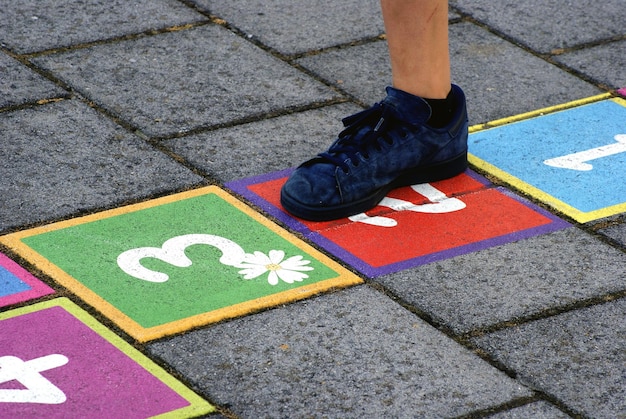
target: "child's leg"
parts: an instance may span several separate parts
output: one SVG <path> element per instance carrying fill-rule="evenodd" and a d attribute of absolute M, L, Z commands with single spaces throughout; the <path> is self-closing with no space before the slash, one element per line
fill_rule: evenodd
<path fill-rule="evenodd" d="M 451 88 L 448 36 L 448 0 L 381 0 L 381 5 L 386 31 L 392 70 L 393 87 L 424 98 L 441 99 L 446 97 Z"/>

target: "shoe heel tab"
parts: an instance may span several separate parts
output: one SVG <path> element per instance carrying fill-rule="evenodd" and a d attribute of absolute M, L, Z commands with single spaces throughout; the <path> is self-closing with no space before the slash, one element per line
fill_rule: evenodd
<path fill-rule="evenodd" d="M 465 95 L 462 89 L 458 86 L 453 84 L 452 87 L 453 96 L 456 103 L 454 117 L 451 119 L 455 122 L 452 126 L 448 128 L 448 131 L 451 136 L 456 136 L 461 129 L 467 129 L 466 127 L 469 125 L 467 108 Z"/>

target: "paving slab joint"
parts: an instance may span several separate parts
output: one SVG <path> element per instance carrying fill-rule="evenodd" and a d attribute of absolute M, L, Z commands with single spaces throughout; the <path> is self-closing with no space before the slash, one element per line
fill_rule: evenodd
<path fill-rule="evenodd" d="M 283 107 L 279 109 L 267 112 L 248 115 L 244 117 L 231 120 L 227 122 L 214 124 L 197 126 L 193 128 L 166 135 L 149 137 L 148 135 L 142 133 L 146 139 L 154 141 L 164 141 L 177 139 L 199 134 L 202 134 L 223 129 L 231 128 L 242 125 L 269 120 L 280 117 L 318 109 L 331 106 L 350 102 L 350 98 L 340 97 L 336 97 L 327 100 L 310 102 L 304 105 Z M 337 93 L 347 96 L 347 95 L 335 89 Z"/>
<path fill-rule="evenodd" d="M 228 30 L 239 37 L 261 49 L 282 61 L 288 62 L 288 56 L 271 47 L 264 44 L 257 39 L 251 34 L 247 33 L 235 25 L 223 18 L 214 14 L 209 10 L 205 9 L 199 5 L 194 4 L 187 0 L 179 0 L 184 4 L 190 7 L 199 13 L 207 17 L 212 23 L 220 26 Z"/>
<path fill-rule="evenodd" d="M 455 419 L 472 419 L 485 418 L 499 413 L 503 413 L 513 409 L 521 407 L 540 401 L 544 400 L 538 393 L 533 396 L 529 397 L 525 397 L 519 398 L 497 406 L 493 406 L 488 408 L 475 411 L 456 417 Z"/>
<path fill-rule="evenodd" d="M 4 107 L 0 107 L 0 113 L 5 113 L 27 109 L 34 108 L 32 107 L 46 105 L 52 103 L 60 102 L 64 100 L 71 99 L 71 94 L 69 93 L 66 95 L 55 97 L 40 99 L 34 102 L 28 102 L 22 103 L 18 105 L 13 105 Z"/>
<path fill-rule="evenodd" d="M 316 56 L 325 53 L 342 50 L 348 48 L 370 44 L 382 41 L 386 41 L 387 37 L 384 32 L 377 35 L 364 37 L 360 39 L 351 40 L 351 41 L 321 48 L 308 50 L 304 52 L 285 55 L 287 61 L 294 61 L 302 58 Z"/>
<path fill-rule="evenodd" d="M 590 235 L 599 241 L 604 243 L 618 250 L 623 253 L 626 253 L 626 248 L 622 242 L 607 235 L 604 234 L 599 230 L 623 224 L 623 220 L 619 222 L 613 221 L 601 222 L 597 224 L 590 224 L 592 225 L 585 224 L 578 226 L 581 230 Z"/>
<path fill-rule="evenodd" d="M 436 319 L 431 315 L 425 311 L 418 308 L 402 298 L 401 296 L 390 290 L 382 284 L 375 282 L 370 279 L 365 279 L 365 283 L 370 287 L 374 289 L 401 306 L 419 318 L 444 334 L 451 339 L 473 351 L 475 349 L 473 345 L 468 345 L 468 342 L 464 335 L 460 335 L 454 332 L 454 330 L 443 322 Z"/>
<path fill-rule="evenodd" d="M 486 327 L 470 331 L 460 335 L 456 335 L 456 339 L 463 344 L 474 350 L 477 348 L 469 341 L 491 333 L 497 332 L 502 330 L 516 327 L 539 320 L 552 317 L 582 309 L 599 305 L 626 298 L 626 289 L 620 291 L 577 301 L 559 306 L 550 308 L 525 317 L 521 317 L 503 322 L 494 324 Z"/>
<path fill-rule="evenodd" d="M 471 412 L 469 414 L 461 416 L 457 419 L 470 419 L 488 417 L 498 413 L 502 413 L 532 403 L 540 401 L 546 401 L 560 410 L 569 416 L 576 418 L 580 418 L 585 417 L 579 413 L 575 411 L 562 401 L 555 396 L 551 395 L 540 389 L 536 388 L 531 384 L 519 379 L 517 371 L 495 360 L 485 351 L 479 348 L 472 349 L 472 344 L 467 342 L 464 345 L 483 360 L 502 372 L 522 386 L 533 392 L 533 396 L 513 400 L 498 406 L 492 407 L 482 410 Z"/>
<path fill-rule="evenodd" d="M 318 55 L 325 52 L 372 43 L 386 39 L 386 35 L 383 33 L 373 37 L 367 37 L 349 42 L 315 50 L 310 50 L 302 53 L 290 54 L 285 54 L 265 44 L 251 34 L 250 34 L 224 19 L 197 5 L 186 0 L 180 1 L 202 14 L 206 16 L 214 23 L 221 26 L 255 46 L 261 49 L 267 53 L 293 67 L 297 70 L 301 72 L 330 88 L 345 97 L 363 107 L 369 107 L 371 104 L 364 103 L 344 90 L 328 82 L 325 78 L 321 77 L 298 64 L 295 61 L 301 58 L 314 55 Z M 220 126 L 215 128 L 224 128 Z"/>
<path fill-rule="evenodd" d="M 577 51 L 590 48 L 626 40 L 626 35 L 619 35 L 615 36 L 583 43 L 577 44 L 571 47 L 554 49 L 550 51 L 550 55 L 555 56 Z"/>
<path fill-rule="evenodd" d="M 96 46 L 121 42 L 125 41 L 134 40 L 166 33 L 182 31 L 212 24 L 210 20 L 202 20 L 200 21 L 160 28 L 152 28 L 139 32 L 95 40 L 88 42 L 78 43 L 66 46 L 41 50 L 39 51 L 21 54 L 17 54 L 17 57 L 27 60 L 44 56 L 89 48 Z"/>
<path fill-rule="evenodd" d="M 0 46 L 0 54 L 5 53 L 27 68 L 45 78 L 69 93 L 58 97 L 42 98 L 35 103 L 39 105 L 49 103 L 57 100 L 68 99 L 72 97 L 72 90 L 70 86 L 58 79 L 48 71 L 32 63 L 28 54 L 18 54 L 9 49 L 4 46 Z M 29 104 L 23 104 L 18 106 L 5 108 L 0 108 L 0 112 L 7 111 L 17 110 L 29 107 Z"/>
<path fill-rule="evenodd" d="M 601 82 L 576 69 L 566 65 L 554 59 L 554 57 L 562 54 L 571 50 L 588 48 L 591 45 L 581 44 L 580 48 L 576 46 L 561 50 L 556 50 L 545 53 L 539 52 L 529 45 L 525 44 L 520 40 L 502 31 L 497 29 L 478 19 L 470 15 L 464 15 L 463 21 L 473 24 L 491 33 L 507 42 L 544 61 L 588 83 L 593 85 L 606 92 L 610 92 L 613 88 Z M 621 40 L 625 37 L 623 36 L 609 38 L 605 40 L 599 41 L 598 45 Z"/>

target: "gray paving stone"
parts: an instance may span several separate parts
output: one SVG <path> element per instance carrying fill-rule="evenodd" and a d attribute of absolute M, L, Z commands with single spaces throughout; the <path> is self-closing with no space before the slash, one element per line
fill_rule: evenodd
<path fill-rule="evenodd" d="M 0 108 L 36 102 L 41 100 L 66 97 L 69 93 L 38 74 L 11 57 L 7 55 L 0 53 Z"/>
<path fill-rule="evenodd" d="M 381 100 L 385 93 L 384 88 L 391 84 L 391 71 L 386 40 L 361 45 L 332 50 L 316 55 L 305 57 L 295 62 L 310 70 L 328 82 L 342 89 L 356 98 L 367 104 L 372 104 Z"/>
<path fill-rule="evenodd" d="M 460 19 L 461 17 L 461 15 L 455 11 L 451 9 L 450 9 L 448 14 L 448 18 L 449 20 Z"/>
<path fill-rule="evenodd" d="M 200 183 L 203 179 L 152 148 L 138 138 L 128 133 L 81 102 L 73 100 L 64 101 L 22 110 L 0 113 L 0 130 L 3 134 L 3 144 L 0 148 L 0 194 L 2 201 L 0 208 L 0 230 L 19 225 L 65 216 L 80 210 L 113 205 L 124 201 Z"/>
<path fill-rule="evenodd" d="M 572 101 L 602 93 L 599 89 L 550 64 L 474 25 L 463 23 L 454 26 L 450 42 L 452 69 L 455 78 L 461 86 L 465 88 L 468 99 L 470 118 L 477 122 L 486 122 Z"/>
<path fill-rule="evenodd" d="M 626 40 L 621 40 L 623 41 L 610 43 L 571 52 L 554 57 L 554 59 L 582 73 L 590 78 L 607 85 L 611 88 L 618 89 L 626 86 L 626 73 L 623 68 L 626 68 Z"/>
<path fill-rule="evenodd" d="M 451 328 L 457 333 L 464 333 L 499 323 L 533 315 L 545 310 L 570 304 L 582 300 L 622 291 L 626 288 L 624 281 L 626 255 L 610 246 L 575 228 L 567 229 L 492 248 L 381 277 L 375 279 L 406 301 L 429 314 L 436 320 Z"/>
<path fill-rule="evenodd" d="M 384 32 L 383 23 L 378 0 L 302 0 L 298 1 L 288 0 L 269 1 L 257 0 L 242 0 L 234 2 L 227 0 L 192 0 L 197 4 L 224 19 L 229 23 L 268 46 L 284 54 L 294 54 L 328 47 L 366 38 L 375 37 Z"/>
<path fill-rule="evenodd" d="M 138 127 L 150 136 L 165 136 L 187 131 L 195 127 L 222 124 L 246 117 L 327 100 L 338 97 L 332 90 L 221 27 L 216 25 L 209 25 L 191 29 L 173 32 L 42 57 L 34 61 L 53 72 L 94 101 Z"/>
<path fill-rule="evenodd" d="M 528 418 L 537 419 L 565 419 L 571 417 L 564 413 L 554 406 L 546 402 L 541 401 L 522 406 L 508 411 L 489 416 L 490 419 L 530 419 Z"/>
<path fill-rule="evenodd" d="M 600 233 L 605 235 L 618 242 L 622 247 L 626 248 L 626 224 L 622 223 L 608 227 L 604 229 L 599 230 Z"/>
<path fill-rule="evenodd" d="M 504 330 L 478 338 L 475 342 L 499 361 L 516 371 L 520 380 L 556 397 L 570 408 L 588 417 L 601 418 L 626 418 L 626 321 L 626 298 L 616 301 L 585 309 L 575 311 Z"/>
<path fill-rule="evenodd" d="M 246 418 L 267 417 L 449 417 L 501 404 L 530 394 L 526 389 L 425 323 L 386 297 L 365 285 L 285 306 L 148 345 L 149 352 L 162 359 L 186 378 L 195 388 L 215 402 Z"/>
<path fill-rule="evenodd" d="M 626 34 L 624 27 L 623 0 L 608 0 L 598 4 L 594 2 L 581 0 L 564 2 L 560 0 L 507 0 L 495 2 L 490 0 L 451 0 L 450 5 L 486 24 L 514 38 L 523 44 L 539 52 L 547 53 L 555 49 L 565 48 Z"/>
<path fill-rule="evenodd" d="M 599 89 L 581 80 L 535 56 L 468 22 L 450 25 L 450 44 L 453 80 L 466 91 L 471 124 L 481 123 L 571 101 L 601 93 Z M 343 49 L 329 51 L 318 55 L 303 58 L 296 61 L 326 80 L 366 103 L 374 103 L 383 98 L 385 86 L 391 83 L 390 69 L 385 41 L 381 41 Z"/>
<path fill-rule="evenodd" d="M 328 148 L 343 128 L 340 119 L 363 109 L 353 104 L 341 104 L 322 108 L 217 130 L 162 142 L 165 146 L 217 180 L 224 182 L 281 170 L 298 165 Z"/>
<path fill-rule="evenodd" d="M 139 32 L 206 20 L 205 17 L 175 0 L 153 0 L 148 2 L 140 0 L 84 0 L 79 3 L 63 1 L 48 1 L 43 3 L 37 0 L 21 0 L 17 1 L 4 2 L 0 10 L 0 19 L 2 26 L 0 33 L 0 43 L 18 53 L 30 53 L 43 50 L 62 47 L 120 36 Z"/>

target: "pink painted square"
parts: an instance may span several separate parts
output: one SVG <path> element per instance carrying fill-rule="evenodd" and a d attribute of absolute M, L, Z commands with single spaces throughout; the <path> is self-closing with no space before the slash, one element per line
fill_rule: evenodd
<path fill-rule="evenodd" d="M 61 306 L 52 307 L 0 320 L 0 418 L 34 417 L 51 418 L 144 418 L 174 411 L 189 406 L 189 402 L 166 384 Z"/>

